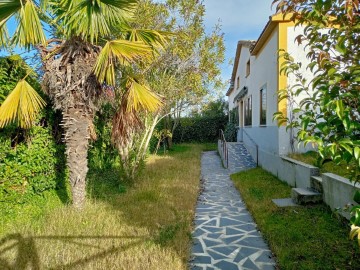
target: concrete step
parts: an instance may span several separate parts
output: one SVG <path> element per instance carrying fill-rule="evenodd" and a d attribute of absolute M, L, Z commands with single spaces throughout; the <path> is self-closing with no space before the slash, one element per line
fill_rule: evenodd
<path fill-rule="evenodd" d="M 311 188 L 315 190 L 320 193 L 324 193 L 323 192 L 322 177 L 320 176 L 311 176 L 310 181 Z"/>
<path fill-rule="evenodd" d="M 322 193 L 320 193 L 312 189 L 308 188 L 292 188 L 291 195 L 293 201 L 297 204 L 304 205 L 302 204 L 314 203 L 318 203 L 322 201 Z"/>

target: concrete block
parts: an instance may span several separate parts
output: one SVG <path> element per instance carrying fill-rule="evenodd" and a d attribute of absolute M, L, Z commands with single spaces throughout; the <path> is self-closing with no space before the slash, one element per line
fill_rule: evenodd
<path fill-rule="evenodd" d="M 321 176 L 311 176 L 310 180 L 311 188 L 319 192 L 319 193 L 323 193 L 323 189 L 322 178 Z"/>
<path fill-rule="evenodd" d="M 279 207 L 292 207 L 299 206 L 299 205 L 294 203 L 292 199 L 293 198 L 285 198 L 283 199 L 272 199 L 272 202 L 276 204 Z"/>
<path fill-rule="evenodd" d="M 356 190 L 360 191 L 360 184 L 356 184 L 352 183 L 349 179 L 330 173 L 323 173 L 322 176 L 324 197 L 324 201 L 330 206 L 333 211 L 338 208 L 342 208 L 349 204 L 357 205 L 353 200 L 354 195 Z M 340 214 L 348 219 L 350 218 L 350 213 L 343 211 L 339 211 Z"/>
<path fill-rule="evenodd" d="M 322 201 L 322 194 L 313 190 L 306 188 L 292 188 L 291 195 L 293 201 L 297 204 L 303 205 L 304 204 L 313 203 L 317 203 Z"/>
<path fill-rule="evenodd" d="M 293 186 L 301 188 L 310 188 L 311 186 L 310 180 L 311 176 L 318 176 L 319 174 L 319 168 L 296 160 L 285 156 L 281 156 L 285 164 L 292 164 L 294 170 L 295 176 L 295 185 L 293 185 Z"/>
<path fill-rule="evenodd" d="M 295 166 L 293 163 L 284 161 L 282 157 L 280 164 L 278 165 L 280 165 L 278 169 L 278 175 L 277 175 L 280 180 L 287 182 L 290 186 L 295 187 L 296 187 L 296 175 Z"/>

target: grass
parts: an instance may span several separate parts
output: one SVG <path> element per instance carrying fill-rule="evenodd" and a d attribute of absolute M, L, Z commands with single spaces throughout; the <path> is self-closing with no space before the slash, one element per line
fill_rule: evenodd
<path fill-rule="evenodd" d="M 317 159 L 318 159 L 318 153 L 314 151 L 309 151 L 305 153 L 293 153 L 289 155 L 289 157 L 302 162 L 315 166 L 320 168 L 320 172 L 323 173 L 333 173 L 346 178 L 349 178 L 351 173 L 346 163 L 343 162 L 339 164 L 334 163 L 333 161 L 327 161 L 323 164 L 319 166 Z"/>
<path fill-rule="evenodd" d="M 143 172 L 132 186 L 119 181 L 119 173 L 116 168 L 108 171 L 98 171 L 90 170 L 87 181 L 89 199 L 83 212 L 75 211 L 71 206 L 63 205 L 54 194 L 40 203 L 41 207 L 35 204 L 29 205 L 12 220 L 3 221 L 0 233 L 0 269 L 187 269 L 187 265 L 191 240 L 190 236 L 194 211 L 199 189 L 201 151 L 210 147 L 196 144 L 175 146 L 174 150 L 163 156 L 150 156 Z"/>
<path fill-rule="evenodd" d="M 260 168 L 250 170 L 231 175 L 237 189 L 239 190 L 249 210 L 253 216 L 261 232 L 268 242 L 272 251 L 276 257 L 279 269 L 285 270 L 290 269 L 360 269 L 360 251 L 357 243 L 349 240 L 349 227 L 347 223 L 342 220 L 336 218 L 329 208 L 323 204 L 309 206 L 278 208 L 271 201 L 271 199 L 289 197 L 291 187 L 282 182 L 272 175 Z"/>

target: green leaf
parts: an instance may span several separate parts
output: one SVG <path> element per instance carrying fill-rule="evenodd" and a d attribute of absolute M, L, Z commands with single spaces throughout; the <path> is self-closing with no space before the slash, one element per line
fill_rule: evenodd
<path fill-rule="evenodd" d="M 355 193 L 354 197 L 354 201 L 359 204 L 360 204 L 360 191 L 357 190 Z"/>
<path fill-rule="evenodd" d="M 354 155 L 355 159 L 359 159 L 360 157 L 360 147 L 357 147 L 357 145 L 354 149 Z"/>
<path fill-rule="evenodd" d="M 340 119 L 343 119 L 344 115 L 344 108 L 343 101 L 341 100 L 336 100 L 336 112 Z"/>

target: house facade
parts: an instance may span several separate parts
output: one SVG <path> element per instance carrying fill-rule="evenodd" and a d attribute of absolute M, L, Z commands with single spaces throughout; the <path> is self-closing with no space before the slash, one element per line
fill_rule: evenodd
<path fill-rule="evenodd" d="M 297 144 L 294 140 L 294 133 L 291 129 L 287 131 L 285 125 L 279 127 L 276 121 L 273 120 L 273 113 L 280 111 L 285 115 L 289 116 L 291 104 L 286 100 L 278 101 L 277 91 L 283 89 L 296 83 L 295 77 L 282 74 L 280 72 L 282 61 L 279 57 L 279 50 L 284 50 L 290 53 L 293 58 L 298 62 L 302 62 L 303 72 L 308 78 L 312 77 L 311 72 L 305 69 L 308 63 L 306 56 L 306 50 L 304 45 L 298 45 L 295 41 L 297 36 L 302 33 L 303 29 L 299 26 L 295 27 L 294 23 L 281 14 L 272 15 L 257 41 L 242 40 L 238 42 L 234 65 L 231 80 L 230 87 L 226 94 L 229 102 L 229 110 L 236 110 L 239 118 L 239 125 L 238 129 L 237 140 L 243 142 L 254 158 L 259 159 L 259 164 L 263 166 L 275 157 L 287 154 L 291 152 L 301 152 L 307 150 L 302 147 L 298 148 Z"/>

